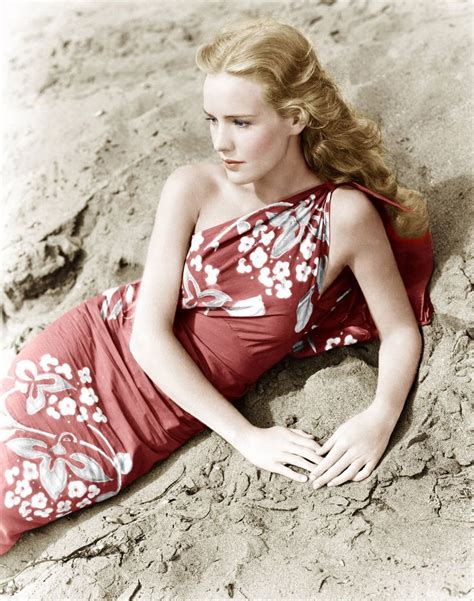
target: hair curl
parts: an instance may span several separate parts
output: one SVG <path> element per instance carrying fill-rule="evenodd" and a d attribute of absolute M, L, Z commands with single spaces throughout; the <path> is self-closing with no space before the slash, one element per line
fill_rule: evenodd
<path fill-rule="evenodd" d="M 256 81 L 263 86 L 263 99 L 283 118 L 296 117 L 306 124 L 301 134 L 302 149 L 308 166 L 324 181 L 342 183 L 353 180 L 409 208 L 406 212 L 387 204 L 383 205 L 398 236 L 413 238 L 423 235 L 429 228 L 427 204 L 420 192 L 398 186 L 393 170 L 385 162 L 381 130 L 376 122 L 358 113 L 354 107 L 344 101 L 337 85 L 320 64 L 310 41 L 301 31 L 290 25 L 268 17 L 237 22 L 222 28 L 211 41 L 198 47 L 195 58 L 198 68 L 206 74 L 226 73 Z"/>

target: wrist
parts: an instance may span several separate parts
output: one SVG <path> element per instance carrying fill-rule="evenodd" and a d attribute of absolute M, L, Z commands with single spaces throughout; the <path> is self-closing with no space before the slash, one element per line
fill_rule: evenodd
<path fill-rule="evenodd" d="M 255 426 L 246 420 L 240 424 L 238 429 L 234 430 L 232 433 L 232 435 L 227 438 L 228 442 L 239 452 L 248 445 L 248 441 L 252 436 L 259 428 Z"/>
<path fill-rule="evenodd" d="M 388 425 L 393 429 L 395 426 L 399 418 L 403 408 L 403 404 L 397 406 L 391 405 L 384 399 L 378 399 L 376 397 L 368 408 L 371 414 L 375 415 L 379 420 Z"/>

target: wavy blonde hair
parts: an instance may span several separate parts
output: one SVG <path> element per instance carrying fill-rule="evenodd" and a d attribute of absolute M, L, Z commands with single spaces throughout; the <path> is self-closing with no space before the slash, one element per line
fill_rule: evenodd
<path fill-rule="evenodd" d="M 344 101 L 337 85 L 320 64 L 310 41 L 301 31 L 290 25 L 268 17 L 237 22 L 222 28 L 211 41 L 198 47 L 195 58 L 198 68 L 206 74 L 226 73 L 256 81 L 263 86 L 263 98 L 282 118 L 297 117 L 306 125 L 301 134 L 302 149 L 308 166 L 324 181 L 342 183 L 353 180 L 397 202 L 407 208 L 406 212 L 387 204 L 383 205 L 398 236 L 413 238 L 423 235 L 429 227 L 427 203 L 419 192 L 398 186 L 393 170 L 385 163 L 381 130 L 377 123 L 358 113 L 356 109 Z"/>

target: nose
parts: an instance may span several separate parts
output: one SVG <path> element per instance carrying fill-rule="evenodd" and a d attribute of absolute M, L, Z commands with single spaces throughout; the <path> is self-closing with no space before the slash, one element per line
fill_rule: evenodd
<path fill-rule="evenodd" d="M 228 128 L 224 124 L 221 126 L 216 126 L 213 133 L 213 145 L 216 152 L 227 152 L 232 149 L 233 144 L 232 143 Z"/>

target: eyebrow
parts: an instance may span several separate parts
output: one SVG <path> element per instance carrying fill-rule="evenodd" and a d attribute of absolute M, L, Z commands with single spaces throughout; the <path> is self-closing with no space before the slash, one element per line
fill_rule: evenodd
<path fill-rule="evenodd" d="M 223 117 L 226 119 L 242 117 L 254 117 L 257 115 L 253 115 L 247 114 L 249 115 L 227 115 Z M 210 116 L 214 116 L 210 113 L 209 113 L 203 108 L 204 113 Z"/>

